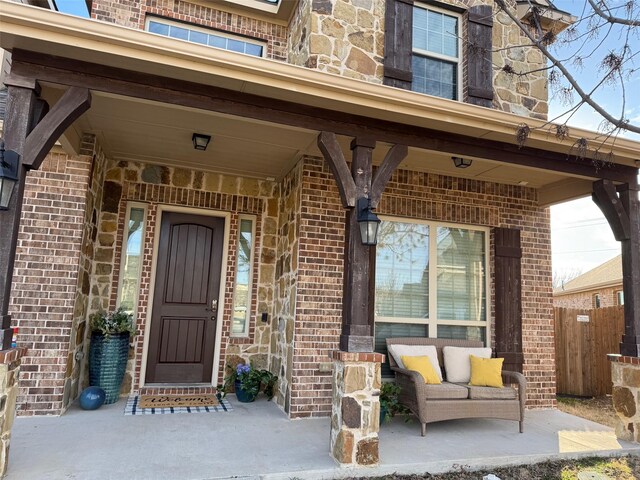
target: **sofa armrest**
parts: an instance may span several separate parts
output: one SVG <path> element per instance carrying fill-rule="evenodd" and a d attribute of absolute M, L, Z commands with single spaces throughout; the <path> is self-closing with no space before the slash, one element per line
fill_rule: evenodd
<path fill-rule="evenodd" d="M 520 414 L 521 422 L 524 418 L 524 412 L 526 400 L 526 388 L 527 382 L 525 377 L 521 373 L 510 371 L 502 371 L 503 381 L 508 384 L 518 384 L 518 396 L 520 404 Z M 522 433 L 522 426 L 521 431 Z"/>
<path fill-rule="evenodd" d="M 404 369 L 397 367 L 393 367 L 390 369 L 396 373 L 396 379 L 405 382 L 410 382 L 416 385 L 419 385 L 425 381 L 422 376 L 419 372 L 412 370 Z"/>
<path fill-rule="evenodd" d="M 418 418 L 422 418 L 422 411 L 426 408 L 425 403 L 425 395 L 424 390 L 426 385 L 422 376 L 419 372 L 392 366 L 391 370 L 395 372 L 396 376 L 395 378 L 396 384 L 400 386 L 399 402 L 403 405 L 411 410 Z"/>
<path fill-rule="evenodd" d="M 519 392 L 523 394 L 526 393 L 526 386 L 527 382 L 525 377 L 521 373 L 510 371 L 502 371 L 503 382 L 509 384 L 517 384 Z"/>

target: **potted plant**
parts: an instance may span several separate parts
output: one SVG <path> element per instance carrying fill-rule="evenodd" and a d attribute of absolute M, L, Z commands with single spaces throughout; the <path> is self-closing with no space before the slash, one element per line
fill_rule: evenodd
<path fill-rule="evenodd" d="M 380 402 L 380 424 L 390 421 L 396 414 L 401 414 L 406 415 L 411 413 L 409 409 L 403 405 L 399 403 L 399 395 L 401 391 L 401 387 L 393 382 L 384 382 L 381 387 L 379 400 Z"/>
<path fill-rule="evenodd" d="M 225 378 L 225 382 L 222 388 L 223 396 L 231 390 L 233 385 L 238 401 L 245 403 L 253 402 L 256 398 L 261 388 L 262 388 L 269 401 L 274 397 L 274 390 L 278 377 L 267 370 L 261 369 L 257 369 L 250 365 L 240 363 L 234 369 L 231 365 L 227 365 L 227 370 L 231 373 Z"/>
<path fill-rule="evenodd" d="M 135 331 L 133 316 L 120 307 L 115 311 L 110 313 L 102 312 L 93 313 L 90 318 L 91 337 L 89 359 L 89 380 L 91 386 L 97 386 L 103 389 L 106 395 L 105 404 L 115 403 L 119 399 L 120 389 L 126 368 L 129 350 L 129 342 Z"/>

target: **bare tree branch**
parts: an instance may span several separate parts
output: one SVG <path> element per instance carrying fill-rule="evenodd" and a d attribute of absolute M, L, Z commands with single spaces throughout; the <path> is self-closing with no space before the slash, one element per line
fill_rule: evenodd
<path fill-rule="evenodd" d="M 599 16 L 608 22 L 614 24 L 618 24 L 637 27 L 640 26 L 640 20 L 636 20 L 619 17 L 611 15 L 609 9 L 604 2 L 600 2 L 600 4 L 604 5 L 608 12 L 606 12 L 593 0 L 588 0 L 588 2 L 591 6 L 594 12 Z"/>
<path fill-rule="evenodd" d="M 495 0 L 498 6 L 520 29 L 524 34 L 563 75 L 566 80 L 579 97 L 582 103 L 589 105 L 593 109 L 612 125 L 618 128 L 640 134 L 640 126 L 631 124 L 624 117 L 616 118 L 611 114 L 599 103 L 593 99 L 593 93 L 598 87 L 607 80 L 620 74 L 622 66 L 629 59 L 625 58 L 626 48 L 626 44 L 621 55 L 617 55 L 612 52 L 601 64 L 605 70 L 605 76 L 591 92 L 586 92 L 577 80 L 569 71 L 561 60 L 551 53 L 548 47 L 550 43 L 548 37 L 548 32 L 539 38 L 535 37 L 528 26 L 522 23 L 507 6 L 505 0 Z M 591 3 L 594 0 L 587 0 Z"/>

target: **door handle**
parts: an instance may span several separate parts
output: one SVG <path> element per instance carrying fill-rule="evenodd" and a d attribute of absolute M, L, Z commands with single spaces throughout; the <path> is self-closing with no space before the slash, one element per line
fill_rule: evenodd
<path fill-rule="evenodd" d="M 216 318 L 218 306 L 218 301 L 219 300 L 215 299 L 211 301 L 211 308 L 205 308 L 206 311 L 211 311 L 213 314 L 214 315 L 210 318 L 213 320 L 217 319 Z"/>

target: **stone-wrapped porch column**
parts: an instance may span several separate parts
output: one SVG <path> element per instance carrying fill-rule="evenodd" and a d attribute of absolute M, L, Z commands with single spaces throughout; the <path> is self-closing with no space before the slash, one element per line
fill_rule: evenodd
<path fill-rule="evenodd" d="M 379 461 L 379 441 L 378 437 L 380 408 L 379 398 L 381 382 L 381 364 L 384 360 L 384 355 L 376 353 L 362 353 L 336 351 L 332 352 L 333 367 L 333 391 L 331 433 L 331 455 L 342 466 L 376 466 Z"/>
<path fill-rule="evenodd" d="M 27 352 L 26 348 L 13 348 L 6 350 L 0 350 L 0 443 L 0 477 L 3 477 L 7 469 L 11 431 L 16 411 L 16 400 L 18 393 L 18 378 L 19 374 L 21 357 Z"/>
<path fill-rule="evenodd" d="M 613 389 L 612 394 L 613 405 L 617 415 L 616 436 L 622 440 L 640 442 L 640 358 L 634 357 L 615 355 L 608 355 L 611 361 Z"/>

